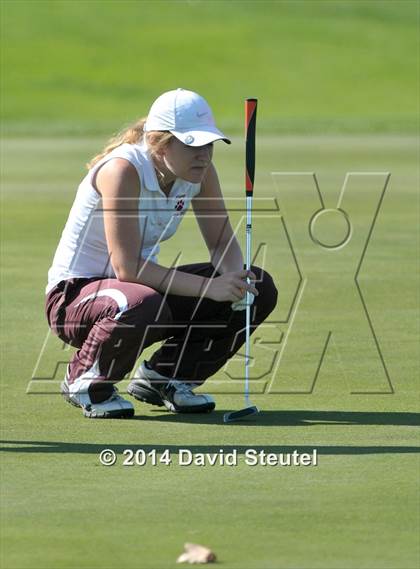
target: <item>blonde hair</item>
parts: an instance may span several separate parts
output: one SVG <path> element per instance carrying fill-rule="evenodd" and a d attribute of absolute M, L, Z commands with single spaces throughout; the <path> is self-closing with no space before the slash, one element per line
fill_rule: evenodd
<path fill-rule="evenodd" d="M 152 131 L 145 133 L 144 130 L 144 125 L 146 121 L 146 116 L 133 123 L 110 139 L 109 140 L 102 151 L 91 159 L 86 165 L 86 167 L 89 171 L 95 164 L 116 148 L 124 143 L 133 144 L 139 143 L 146 134 L 149 151 L 152 157 L 163 150 L 163 149 L 170 141 L 174 135 L 168 131 Z"/>

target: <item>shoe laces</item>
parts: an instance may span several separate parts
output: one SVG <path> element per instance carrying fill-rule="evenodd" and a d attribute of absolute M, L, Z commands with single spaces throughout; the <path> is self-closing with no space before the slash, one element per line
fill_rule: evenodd
<path fill-rule="evenodd" d="M 176 380 L 170 380 L 167 384 L 169 388 L 170 386 L 174 387 L 177 392 L 182 393 L 188 395 L 195 395 L 192 391 L 192 387 L 190 384 Z"/>

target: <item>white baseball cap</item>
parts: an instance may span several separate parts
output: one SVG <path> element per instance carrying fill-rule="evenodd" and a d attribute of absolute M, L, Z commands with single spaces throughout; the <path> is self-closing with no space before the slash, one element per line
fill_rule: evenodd
<path fill-rule="evenodd" d="M 216 126 L 210 107 L 205 99 L 196 93 L 181 88 L 164 93 L 155 100 L 150 109 L 144 128 L 144 132 L 155 131 L 169 131 L 184 144 L 191 146 L 202 146 L 218 140 L 222 140 L 227 143 L 232 143 Z"/>

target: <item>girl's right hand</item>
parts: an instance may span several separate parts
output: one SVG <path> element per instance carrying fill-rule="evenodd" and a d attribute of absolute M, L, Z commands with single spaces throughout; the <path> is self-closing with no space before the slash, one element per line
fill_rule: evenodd
<path fill-rule="evenodd" d="M 259 294 L 257 289 L 253 286 L 252 282 L 248 284 L 246 280 L 247 277 L 255 281 L 257 276 L 251 271 L 242 270 L 240 271 L 225 273 L 218 277 L 211 279 L 207 290 L 206 297 L 218 302 L 227 302 L 225 301 L 235 302 L 244 298 L 247 290 L 254 294 L 256 297 Z"/>

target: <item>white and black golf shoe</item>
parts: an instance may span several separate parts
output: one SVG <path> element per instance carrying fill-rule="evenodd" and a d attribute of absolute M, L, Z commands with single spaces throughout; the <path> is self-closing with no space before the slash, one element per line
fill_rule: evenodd
<path fill-rule="evenodd" d="M 109 398 L 99 403 L 92 402 L 89 395 L 88 390 L 93 380 L 91 379 L 76 379 L 71 385 L 67 382 L 67 375 L 61 385 L 61 393 L 65 400 L 74 406 L 81 408 L 85 417 L 90 418 L 131 418 L 134 414 L 134 407 L 131 402 L 126 400 L 119 395 L 117 387 L 113 386 L 112 392 Z"/>
<path fill-rule="evenodd" d="M 214 411 L 215 406 L 215 400 L 209 395 L 200 393 L 196 395 L 192 390 L 197 385 L 173 379 L 169 379 L 150 368 L 144 360 L 135 373 L 134 377 L 128 386 L 127 392 L 138 400 L 153 405 L 160 406 L 164 406 L 170 411 L 177 413 L 202 413 Z"/>

